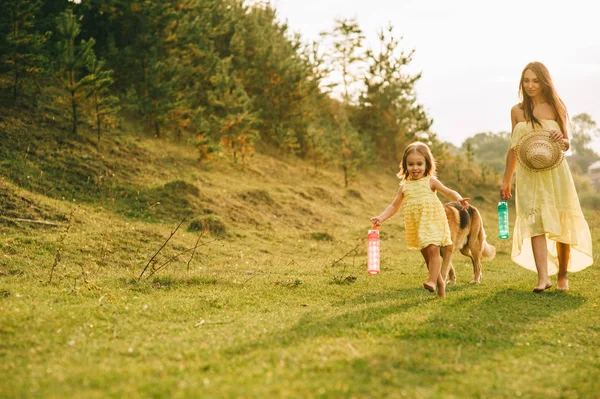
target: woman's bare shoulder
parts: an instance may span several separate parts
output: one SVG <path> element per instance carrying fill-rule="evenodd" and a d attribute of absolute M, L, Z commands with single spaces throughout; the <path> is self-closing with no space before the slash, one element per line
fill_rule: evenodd
<path fill-rule="evenodd" d="M 511 109 L 511 115 L 512 119 L 517 121 L 524 120 L 525 115 L 521 103 L 519 103 L 514 105 Z"/>
<path fill-rule="evenodd" d="M 524 112 L 522 107 L 521 109 L 521 103 L 513 105 L 513 106 L 510 110 L 510 118 L 514 124 L 519 122 L 523 122 L 525 119 L 525 110 Z"/>

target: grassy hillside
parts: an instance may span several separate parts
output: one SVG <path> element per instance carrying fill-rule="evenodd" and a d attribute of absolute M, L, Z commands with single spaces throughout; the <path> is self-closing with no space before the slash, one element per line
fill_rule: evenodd
<path fill-rule="evenodd" d="M 571 276 L 571 292 L 530 293 L 536 276 L 510 262 L 510 243 L 495 238 L 496 184 L 443 181 L 472 197 L 483 213 L 490 242 L 498 248 L 496 260 L 485 262 L 482 285 L 469 285 L 472 269 L 466 258 L 455 255 L 459 284 L 450 288 L 447 299 L 440 301 L 420 287 L 427 274 L 419 253 L 406 248 L 401 216 L 396 216 L 382 227 L 382 274 L 367 276 L 364 247 L 369 217 L 380 212 L 393 199 L 398 182 L 391 171 L 364 173 L 345 190 L 341 172 L 318 168 L 298 160 L 280 160 L 258 155 L 243 167 L 221 158 L 201 165 L 192 146 L 131 134 L 113 134 L 97 147 L 86 136 L 61 140 L 61 126 L 48 119 L 27 122 L 23 116 L 4 111 L 0 128 L 0 371 L 5 377 L 0 384 L 2 397 L 325 397 L 595 397 L 600 389 L 598 268 L 592 267 Z M 596 238 L 600 221 L 596 211 L 585 211 Z"/>

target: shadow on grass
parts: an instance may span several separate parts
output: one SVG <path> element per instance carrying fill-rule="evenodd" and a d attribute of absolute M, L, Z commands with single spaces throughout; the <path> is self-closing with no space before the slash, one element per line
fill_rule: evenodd
<path fill-rule="evenodd" d="M 42 132 L 38 131 L 27 132 L 29 138 L 23 139 L 16 131 L 3 132 L 5 140 L 0 148 L 0 172 L 10 181 L 21 188 L 53 198 L 99 205 L 103 206 L 127 217 L 147 222 L 161 222 L 178 220 L 189 211 L 195 209 L 201 210 L 206 203 L 212 203 L 211 199 L 203 195 L 195 185 L 181 180 L 176 180 L 150 187 L 131 184 L 133 177 L 143 176 L 143 171 L 139 169 L 139 165 L 152 162 L 152 154 L 130 139 L 122 140 L 118 137 L 112 138 L 115 149 L 98 150 L 83 136 L 72 136 L 57 148 L 57 143 L 64 138 L 62 131 L 50 128 Z"/>
<path fill-rule="evenodd" d="M 407 332 L 400 336 L 406 338 L 421 338 L 438 340 L 442 339 L 451 341 L 455 344 L 468 343 L 483 343 L 490 344 L 496 347 L 513 346 L 513 336 L 521 334 L 537 323 L 563 312 L 572 311 L 585 303 L 586 298 L 555 291 L 540 295 L 513 289 L 505 289 L 481 300 L 481 294 L 477 292 L 459 297 L 449 303 L 443 310 L 429 319 L 416 330 Z"/>
<path fill-rule="evenodd" d="M 407 397 L 445 397 L 440 387 L 438 391 L 416 393 L 417 388 L 432 381 L 430 375 L 436 375 L 441 386 L 450 386 L 458 381 L 458 385 L 453 385 L 453 397 L 514 397 L 514 393 L 501 384 L 480 385 L 468 376 L 473 369 L 494 367 L 494 362 L 506 369 L 507 359 L 532 357 L 556 338 L 549 321 L 562 313 L 571 312 L 583 305 L 587 298 L 562 292 L 547 292 L 542 295 L 511 289 L 505 289 L 486 297 L 475 291 L 446 301 L 432 316 L 417 324 L 413 322 L 387 333 L 389 339 L 394 339 L 394 345 L 374 348 L 371 352 L 349 359 L 338 360 L 339 367 L 328 365 L 333 371 L 328 377 L 332 379 L 353 378 L 355 390 L 360 391 L 365 385 L 377 388 L 384 386 L 406 390 Z M 523 386 L 521 390 L 524 396 L 542 397 L 538 387 Z M 523 340 L 531 341 L 532 345 L 523 346 Z M 565 327 L 557 320 L 558 329 Z M 489 378 L 498 379 L 491 371 Z M 409 322 L 411 317 L 410 313 L 404 316 Z M 449 383 L 442 383 L 443 378 L 448 378 Z M 359 385 L 357 378 L 362 379 Z"/>
<path fill-rule="evenodd" d="M 464 344 L 484 344 L 499 349 L 513 347 L 513 337 L 526 331 L 538 322 L 580 307 L 587 300 L 583 297 L 557 292 L 551 292 L 541 295 L 510 289 L 503 290 L 487 297 L 478 292 L 440 302 L 430 295 L 420 295 L 422 290 L 411 289 L 385 293 L 365 294 L 349 302 L 357 304 L 366 304 L 359 310 L 346 312 L 329 318 L 313 313 L 305 313 L 297 324 L 287 330 L 267 335 L 260 340 L 225 350 L 228 355 L 245 354 L 251 351 L 267 348 L 297 346 L 304 340 L 311 340 L 316 338 L 354 336 L 360 332 L 402 340 L 411 341 L 414 345 L 453 346 Z M 418 308 L 433 301 L 442 306 L 433 305 L 439 310 L 424 322 L 419 321 Z M 386 317 L 401 314 L 404 322 L 396 323 L 382 322 Z M 387 306 L 382 302 L 394 299 L 396 303 Z M 368 306 L 374 302 L 380 302 L 380 305 Z"/>
<path fill-rule="evenodd" d="M 225 350 L 229 355 L 244 354 L 250 351 L 275 346 L 286 347 L 298 344 L 302 341 L 322 337 L 336 337 L 353 335 L 353 332 L 362 330 L 367 331 L 373 331 L 377 329 L 377 322 L 391 315 L 408 312 L 413 308 L 418 307 L 433 300 L 430 296 L 415 296 L 413 291 L 412 300 L 385 306 L 372 306 L 364 307 L 359 310 L 343 313 L 330 318 L 322 317 L 315 313 L 305 313 L 297 324 L 288 330 L 268 335 L 255 342 Z M 398 292 L 384 294 L 389 299 L 398 299 Z"/>

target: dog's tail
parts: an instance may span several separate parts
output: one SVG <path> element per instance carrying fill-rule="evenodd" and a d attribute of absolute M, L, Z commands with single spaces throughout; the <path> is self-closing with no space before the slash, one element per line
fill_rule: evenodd
<path fill-rule="evenodd" d="M 496 253 L 496 248 L 485 241 L 484 244 L 484 248 L 482 254 L 483 258 L 492 259 L 495 257 Z"/>
<path fill-rule="evenodd" d="M 478 219 L 479 217 L 479 222 L 481 227 L 480 232 L 480 240 L 483 244 L 483 248 L 482 255 L 483 258 L 492 259 L 495 257 L 496 253 L 496 248 L 488 243 L 486 239 L 486 235 L 483 224 L 483 220 L 478 210 L 476 210 Z"/>

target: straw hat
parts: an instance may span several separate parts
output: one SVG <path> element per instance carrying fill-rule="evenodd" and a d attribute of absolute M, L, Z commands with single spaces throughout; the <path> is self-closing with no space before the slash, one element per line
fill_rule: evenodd
<path fill-rule="evenodd" d="M 550 132 L 546 130 L 538 130 L 526 135 L 519 140 L 516 147 L 516 151 L 519 161 L 524 168 L 531 171 L 536 172 L 551 170 L 559 165 L 564 158 L 564 143 L 561 141 L 554 141 L 550 140 Z"/>

